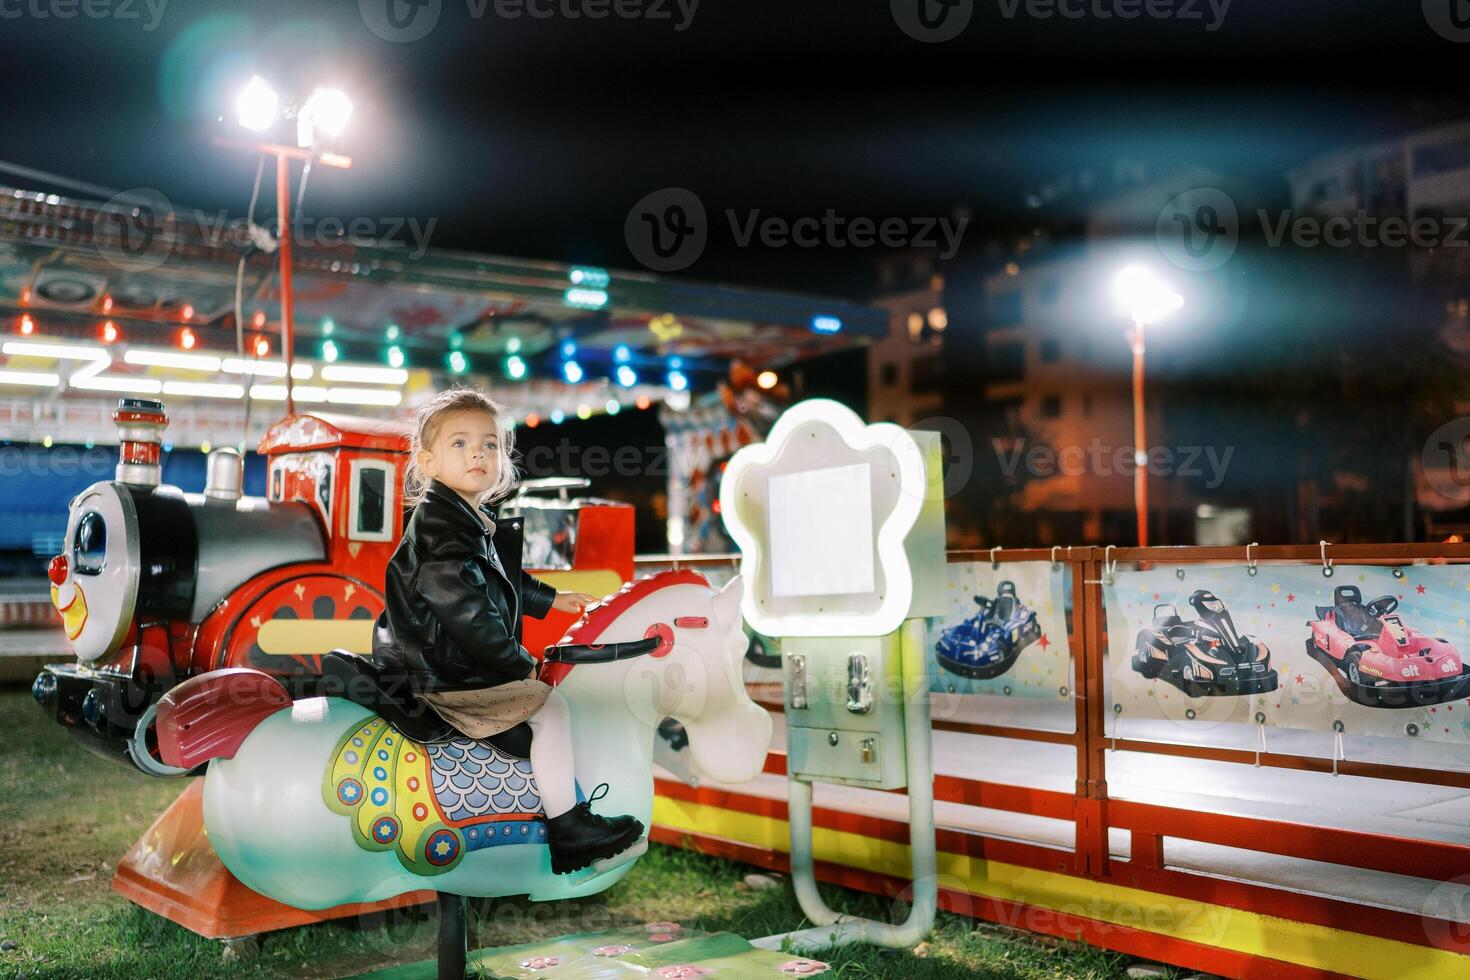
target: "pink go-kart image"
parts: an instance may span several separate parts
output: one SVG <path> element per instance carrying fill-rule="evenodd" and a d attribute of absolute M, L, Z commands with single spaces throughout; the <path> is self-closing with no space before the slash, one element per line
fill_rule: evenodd
<path fill-rule="evenodd" d="M 1397 612 L 1398 598 L 1388 594 L 1364 603 L 1358 587 L 1346 585 L 1335 588 L 1332 606 L 1316 606 L 1316 619 L 1307 623 L 1313 632 L 1306 651 L 1330 672 L 1345 695 L 1356 702 L 1373 707 L 1412 707 L 1446 702 L 1470 696 L 1470 675 L 1455 645 L 1443 637 L 1430 636 L 1406 624 Z"/>

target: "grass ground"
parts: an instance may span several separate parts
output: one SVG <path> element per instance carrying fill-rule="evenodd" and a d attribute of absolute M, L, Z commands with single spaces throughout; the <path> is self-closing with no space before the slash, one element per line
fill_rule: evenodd
<path fill-rule="evenodd" d="M 150 779 L 87 753 L 39 710 L 24 690 L 0 690 L 0 943 L 14 942 L 14 949 L 0 951 L 0 978 L 229 978 L 334 977 L 432 957 L 436 929 L 432 912 L 412 911 L 268 934 L 238 957 L 226 958 L 220 942 L 203 939 L 120 898 L 110 888 L 115 862 L 180 791 L 180 782 Z M 690 928 L 760 936 L 806 926 L 789 883 L 751 891 L 741 880 L 755 868 L 655 845 L 625 879 L 599 897 L 533 906 L 523 900 L 502 900 L 472 908 L 472 946 L 493 946 L 657 920 L 675 920 Z M 1127 959 L 1086 946 L 1047 943 L 943 913 L 922 954 L 855 946 L 826 956 L 838 978 L 901 977 L 905 980 L 948 980 L 952 978 L 1110 978 L 1123 976 Z M 849 912 L 884 918 L 892 913 L 889 901 L 823 886 L 829 904 Z"/>

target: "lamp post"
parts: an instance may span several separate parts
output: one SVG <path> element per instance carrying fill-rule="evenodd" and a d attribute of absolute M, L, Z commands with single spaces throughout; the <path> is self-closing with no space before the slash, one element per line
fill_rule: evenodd
<path fill-rule="evenodd" d="M 1134 490 L 1138 545 L 1145 548 L 1148 543 L 1147 474 L 1148 451 L 1147 447 L 1144 387 L 1146 329 L 1149 324 L 1158 323 L 1182 307 L 1183 299 L 1169 285 L 1150 270 L 1141 266 L 1128 266 L 1119 273 L 1114 282 L 1114 293 L 1119 307 L 1132 321 L 1133 327 L 1127 336 L 1132 350 L 1132 379 L 1134 446 Z"/>
<path fill-rule="evenodd" d="M 290 165 L 293 160 L 347 170 L 353 165 L 349 157 L 322 151 L 318 145 L 319 133 L 332 137 L 340 136 L 352 114 L 352 103 L 340 89 L 317 88 L 295 113 L 298 145 L 294 147 L 269 141 L 255 143 L 216 138 L 216 145 L 275 157 L 276 164 L 276 198 L 279 226 L 279 271 L 281 283 L 281 312 L 282 346 L 286 364 L 285 383 L 286 416 L 294 415 L 294 341 Z M 280 98 L 267 82 L 255 75 L 240 93 L 235 106 L 237 121 L 242 128 L 264 135 L 275 127 L 282 116 Z"/>

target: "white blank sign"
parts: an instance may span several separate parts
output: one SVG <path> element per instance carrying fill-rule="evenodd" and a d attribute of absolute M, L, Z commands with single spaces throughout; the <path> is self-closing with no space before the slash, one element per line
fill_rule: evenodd
<path fill-rule="evenodd" d="M 875 592 L 874 545 L 870 463 L 850 465 L 772 476 L 768 483 L 768 512 L 772 595 L 778 597 L 863 594 Z"/>

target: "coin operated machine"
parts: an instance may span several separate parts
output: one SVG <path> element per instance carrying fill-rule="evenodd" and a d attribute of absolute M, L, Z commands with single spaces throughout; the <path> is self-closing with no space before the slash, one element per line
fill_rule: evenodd
<path fill-rule="evenodd" d="M 728 464 L 720 495 L 722 517 L 741 552 L 744 619 L 758 633 L 780 638 L 783 660 L 792 873 L 799 904 L 816 928 L 755 940 L 755 945 L 776 948 L 788 937 L 800 953 L 858 942 L 904 948 L 920 941 L 932 928 L 937 905 L 932 749 L 923 618 L 944 613 L 946 582 L 941 453 L 938 433 L 911 432 L 890 423 L 869 424 L 837 401 L 818 399 L 795 404 L 778 419 L 765 442 L 742 447 Z M 908 786 L 914 900 L 907 921 L 895 924 L 842 915 L 827 907 L 817 892 L 813 866 L 812 785 L 816 781 L 888 790 Z"/>

